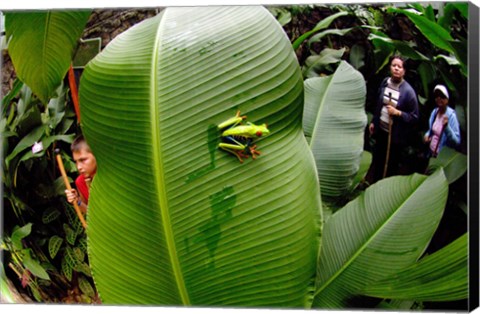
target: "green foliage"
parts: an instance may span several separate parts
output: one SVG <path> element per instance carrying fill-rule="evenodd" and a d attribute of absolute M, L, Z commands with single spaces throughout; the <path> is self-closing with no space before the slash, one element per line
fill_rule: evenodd
<path fill-rule="evenodd" d="M 350 32 L 353 28 L 347 28 L 345 29 L 329 29 L 321 32 L 311 37 L 312 38 L 308 41 L 309 45 L 311 45 L 316 42 L 320 42 L 323 38 L 324 37 L 328 35 L 332 35 L 343 36 Z"/>
<path fill-rule="evenodd" d="M 50 256 L 53 260 L 57 254 L 63 242 L 63 238 L 60 237 L 56 235 L 53 235 L 49 240 L 49 241 L 48 247 Z"/>
<path fill-rule="evenodd" d="M 0 262 L 0 294 L 2 302 L 11 303 L 15 303 L 15 297 L 13 293 L 9 288 L 8 278 L 7 277 L 5 273 L 3 264 L 3 260 L 1 261 Z M 0 248 L 4 249 L 1 246 L 0 247 Z"/>
<path fill-rule="evenodd" d="M 450 185 L 453 183 L 460 178 L 466 173 L 467 169 L 467 156 L 464 154 L 458 152 L 451 148 L 447 147 L 443 147 L 439 154 L 438 154 L 437 158 L 431 158 L 427 170 L 430 173 L 441 167 L 443 168 Z"/>
<path fill-rule="evenodd" d="M 84 294 L 89 297 L 92 298 L 95 296 L 95 290 L 89 281 L 84 278 L 85 277 L 80 277 L 79 282 L 79 287 Z"/>
<path fill-rule="evenodd" d="M 66 147 L 73 139 L 75 130 L 73 110 L 65 105 L 68 103 L 67 90 L 62 87 L 57 90 L 58 98 L 52 99 L 44 106 L 32 93 L 28 86 L 17 81 L 12 91 L 3 98 L 4 109 L 1 121 L 4 154 L 2 178 L 5 204 L 5 227 L 6 250 L 5 259 L 10 271 L 14 272 L 15 281 L 22 277 L 22 284 L 19 289 L 25 288 L 37 302 L 65 302 L 69 297 L 68 290 L 75 290 L 78 281 L 66 271 L 66 277 L 62 275 L 62 260 L 67 248 L 85 247 L 85 235 L 78 218 L 67 216 L 73 210 L 65 201 L 65 187 L 58 172 L 53 151 L 55 147 Z M 68 155 L 63 153 L 69 173 L 74 174 L 75 169 Z M 78 278 L 85 276 L 85 280 L 91 280 L 87 264 L 85 264 Z M 31 146 L 36 143 L 42 143 L 43 149 L 39 152 L 34 153 Z M 88 262 L 87 256 L 83 254 L 82 263 Z M 16 224 L 24 225 L 20 229 Z"/>
<path fill-rule="evenodd" d="M 448 31 L 436 23 L 435 19 L 432 12 L 430 11 L 430 16 L 422 15 L 417 14 L 407 10 L 400 9 L 390 8 L 388 12 L 393 13 L 398 13 L 405 14 L 415 25 L 420 31 L 431 43 L 439 48 L 447 51 L 453 54 L 453 48 L 450 42 L 454 40 Z"/>
<path fill-rule="evenodd" d="M 440 221 L 447 198 L 448 186 L 443 172 L 440 170 L 428 177 L 415 174 L 408 177 L 394 177 L 383 180 L 367 189 L 365 193 L 334 214 L 325 224 L 324 239 L 318 266 L 316 285 L 313 306 L 317 308 L 339 308 L 355 306 L 350 300 L 354 296 L 359 294 L 364 287 L 373 285 L 375 281 L 413 264 L 423 253 Z M 422 202 L 422 208 L 418 207 L 418 202 Z"/>
<path fill-rule="evenodd" d="M 301 35 L 299 38 L 294 41 L 292 45 L 294 50 L 298 49 L 301 44 L 309 37 L 313 35 L 313 34 L 330 26 L 331 23 L 336 19 L 342 16 L 348 15 L 348 13 L 343 11 L 334 14 L 324 19 L 317 24 L 312 30 Z"/>
<path fill-rule="evenodd" d="M 447 199 L 448 184 L 441 169 L 428 177 L 416 174 L 406 177 L 399 176 L 385 179 L 369 187 L 364 193 L 334 214 L 325 224 L 322 247 L 318 264 L 313 307 L 318 308 L 340 308 L 356 306 L 354 302 L 350 300 L 352 296 L 361 294 L 363 288 L 414 263 L 423 253 L 439 223 Z"/>
<path fill-rule="evenodd" d="M 4 97 L 0 127 L 4 157 L 2 177 L 8 216 L 3 245 L 9 267 L 38 302 L 92 302 L 96 297 L 89 259 L 105 303 L 223 305 L 339 308 L 344 307 L 364 307 L 363 295 L 383 309 L 423 309 L 422 300 L 444 301 L 465 298 L 466 236 L 433 254 L 419 259 L 434 234 L 447 202 L 469 212 L 458 191 L 466 170 L 465 156 L 446 148 L 430 165 L 428 174 L 386 178 L 363 191 L 357 186 L 363 182 L 372 157 L 363 147 L 365 84 L 383 78 L 389 56 L 398 51 L 412 59 L 420 97 L 427 103 L 432 84 L 441 79 L 458 98 L 459 108 L 466 108 L 466 96 L 461 93 L 466 77 L 467 55 L 465 27 L 468 16 L 468 3 L 448 3 L 441 9 L 414 3 L 407 8 L 355 5 L 330 6 L 332 13 L 294 41 L 295 50 L 309 38 L 310 55 L 302 66 L 306 82 L 304 127 L 319 169 L 333 170 L 326 181 L 318 169 L 321 185 L 319 189 L 314 159 L 302 132 L 303 86 L 301 73 L 290 47 L 271 14 L 285 26 L 301 14 L 314 13 L 318 6 L 297 6 L 266 10 L 259 8 L 172 8 L 120 35 L 88 65 L 81 82 L 82 115 L 86 136 L 102 166 L 93 183 L 89 213 L 89 257 L 85 233 L 71 206 L 64 201 L 64 187 L 55 167 L 53 147 L 66 148 L 77 131 L 66 88 L 59 86 L 65 72 L 60 71 L 42 85 L 39 79 L 51 69 L 43 67 L 32 83 L 16 81 L 11 92 Z M 239 110 L 255 123 L 267 122 L 273 134 L 257 142 L 262 155 L 241 165 L 235 158 L 216 149 L 218 138 L 216 125 Z M 75 44 L 73 30 L 85 17 L 64 20 L 66 15 L 55 12 L 47 15 L 65 22 L 64 30 L 37 28 L 46 35 L 46 43 L 62 44 L 69 52 Z M 401 17 L 409 21 L 410 41 L 396 37 L 393 26 Z M 62 52 L 40 58 L 47 65 L 70 62 L 71 54 Z M 25 64 L 14 63 L 19 72 L 33 74 L 34 56 L 25 54 Z M 329 201 L 322 205 L 320 193 L 335 192 L 339 183 L 342 194 L 328 196 L 336 204 L 350 203 L 339 209 Z M 26 33 L 30 25 L 18 25 L 24 16 L 15 15 L 8 29 Z M 68 173 L 75 175 L 75 167 L 67 153 L 62 153 Z M 332 22 L 349 20 L 354 24 L 336 30 Z M 24 53 L 26 45 L 13 44 L 13 55 Z M 44 144 L 43 151 L 33 154 L 31 147 L 35 142 Z M 344 121 L 354 109 L 357 122 Z M 342 107 L 344 98 L 356 108 Z M 323 129 L 322 143 L 314 142 Z M 347 159 L 343 149 L 353 151 Z M 327 116 L 326 109 L 337 114 Z"/>
<path fill-rule="evenodd" d="M 358 171 L 353 180 L 352 179 L 352 184 L 350 193 L 354 195 L 356 190 L 358 186 L 364 182 L 365 182 L 365 178 L 371 165 L 372 161 L 372 154 L 368 151 L 364 150 L 362 153 Z"/>
<path fill-rule="evenodd" d="M 290 11 L 285 8 L 277 7 L 269 7 L 268 9 L 272 15 L 276 18 L 280 25 L 284 26 L 290 22 L 292 18 L 292 15 Z"/>
<path fill-rule="evenodd" d="M 58 209 L 54 208 L 49 208 L 51 209 L 47 209 L 43 214 L 42 218 L 42 222 L 45 224 L 47 224 L 55 220 L 60 217 L 61 213 Z"/>
<path fill-rule="evenodd" d="M 22 241 L 26 236 L 30 235 L 32 225 L 33 224 L 29 223 L 24 226 L 20 228 L 20 227 L 17 226 L 15 227 L 11 236 L 11 241 L 14 250 L 21 250 L 23 247 Z"/>
<path fill-rule="evenodd" d="M 440 250 L 419 260 L 418 262 L 390 276 L 384 278 L 380 281 L 374 283 L 362 292 L 366 295 L 389 299 L 406 300 L 414 299 L 421 301 L 444 301 L 464 299 L 468 298 L 469 277 L 468 274 L 468 234 L 464 234 L 452 243 Z"/>
<path fill-rule="evenodd" d="M 65 233 L 67 242 L 71 245 L 74 245 L 76 238 L 76 234 L 72 228 L 67 224 L 63 224 L 63 228 Z"/>
<path fill-rule="evenodd" d="M 14 254 L 17 259 L 21 260 L 25 269 L 31 273 L 35 276 L 44 279 L 49 280 L 50 278 L 44 269 L 37 260 L 32 257 L 32 250 L 24 246 L 23 241 L 26 237 L 30 235 L 32 230 L 32 225 L 33 224 L 29 223 L 22 227 L 16 226 L 10 238 L 7 238 L 7 245 L 6 249 L 10 251 Z"/>
<path fill-rule="evenodd" d="M 314 274 L 317 255 L 321 204 L 313 157 L 302 132 L 303 80 L 289 41 L 271 14 L 262 7 L 198 7 L 194 8 L 168 8 L 156 17 L 143 22 L 119 36 L 87 66 L 81 80 L 80 95 L 84 133 L 101 167 L 92 184 L 88 218 L 89 256 L 95 281 L 104 303 L 196 305 L 302 307 Z M 238 110 L 254 123 L 267 122 L 272 134 L 256 142 L 262 156 L 239 164 L 238 159 L 216 148 L 219 135 L 217 124 L 233 116 Z M 172 29 L 168 21 L 175 21 Z"/>
<path fill-rule="evenodd" d="M 333 75 L 306 79 L 305 84 L 305 104 L 303 118 L 304 131 L 315 159 L 321 188 L 322 200 L 331 201 L 341 197 L 351 190 L 352 182 L 358 170 L 364 145 L 363 134 L 367 121 L 364 107 L 366 93 L 365 82 L 361 74 L 346 62 L 342 61 Z"/>
<path fill-rule="evenodd" d="M 302 70 L 304 78 L 309 78 L 321 76 L 324 73 L 335 72 L 337 65 L 342 59 L 345 52 L 345 48 L 337 50 L 328 48 L 324 48 L 319 54 L 313 54 L 308 57 Z"/>
<path fill-rule="evenodd" d="M 32 258 L 30 249 L 27 249 L 22 252 L 20 252 L 20 260 L 21 258 L 23 264 L 28 271 L 33 275 L 37 277 L 42 279 L 49 280 L 50 278 L 46 271 L 40 264 L 37 260 Z"/>
<path fill-rule="evenodd" d="M 444 28 L 435 18 L 432 11 L 424 12 L 424 15 L 420 15 L 407 10 L 397 9 L 390 8 L 388 12 L 392 12 L 404 14 L 409 18 L 420 31 L 430 42 L 434 46 L 439 49 L 450 53 L 452 58 L 456 58 L 460 64 L 462 73 L 466 76 L 468 72 L 467 59 L 462 51 L 462 50 L 467 51 L 466 43 L 452 37 L 450 33 L 452 31 Z"/>
<path fill-rule="evenodd" d="M 73 140 L 76 131 L 75 114 L 67 105 L 69 101 L 68 90 L 64 88 L 62 82 L 68 69 L 80 35 L 89 16 L 90 12 L 62 11 L 47 11 L 43 12 L 6 12 L 6 34 L 9 39 L 8 51 L 20 80 L 16 80 L 11 91 L 3 99 L 2 119 L 0 123 L 4 156 L 2 177 L 4 198 L 9 201 L 4 208 L 7 216 L 5 227 L 8 253 L 6 259 L 14 272 L 22 278 L 22 287 L 28 287 L 36 301 L 53 302 L 69 302 L 69 290 L 74 291 L 78 285 L 77 278 L 90 281 L 86 254 L 76 254 L 75 264 L 83 263 L 80 276 L 73 277 L 75 269 L 65 267 L 66 253 L 78 251 L 77 246 L 85 247 L 85 235 L 77 217 L 71 217 L 71 206 L 66 204 L 64 192 L 65 187 L 58 173 L 53 150 L 57 147 L 65 149 Z M 67 172 L 74 174 L 76 170 L 69 156 L 63 152 Z M 19 229 L 13 227 L 16 220 L 25 226 Z M 33 151 L 33 145 L 42 145 L 38 151 Z M 29 234 L 28 241 L 24 239 Z"/>
<path fill-rule="evenodd" d="M 9 40 L 8 49 L 17 74 L 21 81 L 28 85 L 45 105 L 50 99 L 55 96 L 55 91 L 62 81 L 70 66 L 77 42 L 90 15 L 90 11 L 61 11 L 15 12 L 6 12 L 5 24 L 7 40 Z"/>
<path fill-rule="evenodd" d="M 350 53 L 349 62 L 354 68 L 358 70 L 362 68 L 365 64 L 365 49 L 362 45 L 355 44 L 351 49 Z"/>
<path fill-rule="evenodd" d="M 382 66 L 379 67 L 379 70 L 381 70 L 383 65 L 385 65 L 387 64 L 389 58 L 393 52 L 398 51 L 404 56 L 410 59 L 414 60 L 425 61 L 429 61 L 429 58 L 424 55 L 420 52 L 415 49 L 415 44 L 402 41 L 403 40 L 394 40 L 389 37 L 385 34 L 379 31 L 373 31 L 369 36 L 369 38 L 377 49 L 384 50 L 388 52 L 383 54 L 387 58 L 381 58 L 377 64 L 381 64 Z"/>

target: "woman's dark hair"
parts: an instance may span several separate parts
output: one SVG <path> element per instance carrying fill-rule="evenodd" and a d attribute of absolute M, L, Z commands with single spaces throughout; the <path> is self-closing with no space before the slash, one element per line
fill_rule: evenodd
<path fill-rule="evenodd" d="M 405 70 L 407 66 L 407 64 L 406 66 L 407 60 L 408 59 L 400 55 L 392 55 L 394 56 L 390 57 L 389 64 L 391 64 L 393 60 L 397 59 L 402 61 L 402 63 Z"/>

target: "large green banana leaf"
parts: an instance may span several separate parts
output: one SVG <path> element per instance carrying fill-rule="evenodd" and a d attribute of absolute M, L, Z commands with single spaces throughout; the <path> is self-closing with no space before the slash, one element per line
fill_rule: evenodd
<path fill-rule="evenodd" d="M 432 172 L 441 167 L 443 168 L 446 176 L 450 184 L 454 182 L 464 175 L 467 171 L 468 163 L 467 156 L 451 148 L 444 146 L 436 158 L 431 158 L 428 165 L 427 172 Z"/>
<path fill-rule="evenodd" d="M 429 20 L 426 16 L 409 11 L 405 9 L 389 8 L 388 11 L 390 13 L 394 13 L 405 14 L 414 24 L 427 39 L 434 45 L 442 49 L 452 53 L 454 52 L 450 42 L 454 40 L 452 37 L 449 30 L 445 30 L 442 26 L 433 21 Z"/>
<path fill-rule="evenodd" d="M 414 299 L 420 301 L 448 301 L 468 298 L 468 232 L 447 246 L 431 255 L 427 256 L 411 266 L 401 271 L 379 281 L 366 288 L 362 293 L 371 296 L 390 299 L 407 300 Z"/>
<path fill-rule="evenodd" d="M 30 87 L 43 103 L 47 104 L 49 99 L 54 96 L 56 88 L 60 85 L 68 70 L 79 38 L 90 15 L 90 11 L 67 11 L 7 12 L 5 22 L 6 34 L 8 41 L 8 51 L 14 65 L 17 76 Z"/>
<path fill-rule="evenodd" d="M 446 29 L 442 26 L 441 21 L 436 22 L 431 20 L 426 16 L 410 10 L 394 8 L 389 8 L 387 12 L 405 14 L 413 23 L 418 29 L 433 45 L 454 55 L 455 57 L 460 63 L 462 73 L 466 76 L 468 75 L 468 55 L 466 54 L 467 48 L 467 40 L 460 41 L 455 39 L 450 35 L 451 29 Z M 461 12 L 466 9 L 468 12 L 468 4 L 462 4 L 457 7 Z M 464 16 L 467 20 L 468 20 L 468 16 Z"/>
<path fill-rule="evenodd" d="M 87 65 L 80 84 L 80 100 L 84 133 L 97 159 L 98 171 L 93 181 L 87 218 L 90 260 L 94 279 L 103 302 L 110 304 L 230 305 L 253 306 L 303 307 L 314 276 L 317 258 L 321 201 L 313 157 L 302 132 L 303 84 L 299 66 L 287 37 L 272 15 L 263 7 L 224 7 L 167 8 L 156 17 L 143 21 L 117 37 L 108 47 Z M 234 115 L 238 109 L 252 123 L 267 123 L 272 134 L 257 141 L 257 147 L 262 153 L 256 160 L 248 159 L 242 164 L 235 156 L 217 148 L 220 137 L 217 125 Z"/>
<path fill-rule="evenodd" d="M 295 40 L 292 44 L 294 50 L 298 49 L 303 42 L 309 37 L 314 34 L 314 33 L 326 28 L 329 27 L 332 22 L 339 17 L 342 16 L 348 15 L 348 12 L 344 11 L 342 11 L 334 14 L 321 20 L 313 29 L 305 33 Z"/>
<path fill-rule="evenodd" d="M 424 251 L 439 223 L 446 203 L 448 192 L 448 184 L 441 168 L 440 169 L 430 176 L 416 174 L 409 176 L 397 176 L 382 180 L 368 188 L 364 193 L 331 216 L 324 226 L 321 252 L 317 269 L 317 275 L 313 307 L 320 308 L 342 308 L 356 305 L 353 301 L 363 288 L 370 285 L 374 282 L 414 264 Z"/>
<path fill-rule="evenodd" d="M 310 78 L 305 81 L 305 105 L 303 119 L 303 124 L 306 136 L 310 139 L 310 146 L 314 155 L 319 176 L 322 196 L 327 200 L 336 198 L 348 191 L 359 168 L 364 144 L 364 131 L 367 121 L 365 110 L 366 89 L 363 75 L 346 62 L 342 61 L 332 76 Z"/>
<path fill-rule="evenodd" d="M 9 286 L 7 277 L 4 271 L 3 260 L 3 258 L 0 262 L 0 304 L 9 303 L 15 303 L 15 297 L 13 292 L 11 291 Z"/>

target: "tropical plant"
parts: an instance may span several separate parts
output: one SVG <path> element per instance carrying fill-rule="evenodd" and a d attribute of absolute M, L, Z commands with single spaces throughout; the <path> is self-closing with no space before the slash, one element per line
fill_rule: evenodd
<path fill-rule="evenodd" d="M 456 105 L 462 132 L 466 137 L 467 88 L 467 72 L 468 64 L 467 55 L 468 3 L 438 3 L 434 4 L 408 4 L 404 7 L 396 5 L 364 5 L 360 6 L 356 4 L 331 6 L 331 16 L 341 13 L 347 14 L 351 21 L 350 24 L 344 22 L 343 26 L 345 30 L 352 29 L 335 42 L 336 49 L 319 57 L 320 52 L 309 51 L 309 55 L 304 57 L 306 77 L 317 76 L 329 71 L 328 64 L 335 62 L 332 57 L 347 60 L 364 75 L 367 85 L 367 111 L 373 110 L 370 106 L 378 85 L 389 70 L 385 67 L 393 54 L 398 53 L 410 59 L 406 79 L 413 84 L 419 96 L 422 116 L 421 127 L 426 127 L 428 115 L 432 108 L 431 93 L 435 84 L 440 83 L 445 84 L 454 96 L 451 104 Z M 322 46 L 332 48 L 331 40 L 322 40 Z M 461 149 L 466 152 L 466 145 Z M 313 67 L 314 71 L 306 70 Z"/>
<path fill-rule="evenodd" d="M 84 133 L 99 163 L 99 170 L 92 185 L 88 224 L 90 262 L 102 300 L 107 303 L 272 306 L 302 307 L 315 269 L 320 228 L 321 205 L 313 159 L 302 131 L 303 80 L 289 42 L 270 13 L 262 7 L 231 7 L 197 8 L 167 8 L 157 17 L 144 21 L 119 36 L 85 68 L 80 85 L 80 97 Z M 254 123 L 266 122 L 272 134 L 256 143 L 263 154 L 256 160 L 240 164 L 237 159 L 217 149 L 219 134 L 216 125 L 234 115 L 238 109 Z M 118 284 L 120 280 L 129 282 L 128 286 Z M 132 271 L 132 261 L 140 272 Z M 168 21 L 177 25 L 170 29 Z"/>
<path fill-rule="evenodd" d="M 12 101 L 9 118 L 3 117 L 4 145 L 7 149 L 2 179 L 4 186 L 4 199 L 9 201 L 5 206 L 9 223 L 5 225 L 5 230 L 13 233 L 5 238 L 6 260 L 11 262 L 7 264 L 22 280 L 24 287 L 28 285 L 37 301 L 46 301 L 56 294 L 55 300 L 61 302 L 62 293 L 46 292 L 54 287 L 70 285 L 77 281 L 84 282 L 89 280 L 82 275 L 77 278 L 72 278 L 72 270 L 84 272 L 86 276 L 90 276 L 86 258 L 86 239 L 82 227 L 70 205 L 64 202 L 64 183 L 55 177 L 53 151 L 54 145 L 61 146 L 60 141 L 72 142 L 74 134 L 65 134 L 71 128 L 75 117 L 71 111 L 67 113 L 65 109 L 65 99 L 53 99 L 49 104 L 47 111 L 40 115 L 38 102 L 25 102 L 25 95 L 32 95 L 27 86 L 23 86 L 18 104 Z M 67 160 L 67 169 L 73 173 L 75 168 L 68 156 L 64 156 Z M 34 143 L 43 146 L 43 151 L 33 152 L 31 148 Z M 14 220 L 23 225 L 20 229 L 10 229 Z M 19 131 L 27 133 L 22 137 L 18 136 Z M 28 236 L 31 241 L 21 240 Z M 20 234 L 18 230 L 27 230 Z M 46 271 L 52 275 L 47 275 Z"/>
<path fill-rule="evenodd" d="M 448 183 L 441 168 L 429 176 L 419 175 L 392 178 L 377 183 L 330 217 L 321 232 L 319 192 L 313 178 L 313 159 L 300 130 L 302 79 L 284 36 L 268 11 L 261 8 L 168 8 L 155 18 L 145 21 L 121 35 L 88 65 L 82 77 L 80 90 L 84 131 L 101 167 L 93 183 L 88 221 L 89 227 L 91 265 L 101 297 L 106 303 L 294 307 L 336 308 L 356 305 L 351 300 L 383 278 L 412 267 L 423 254 L 441 218 L 448 194 Z M 273 134 L 257 143 L 263 154 L 256 160 L 244 164 L 216 149 L 219 136 L 215 126 L 238 110 L 257 121 L 267 121 Z M 332 83 L 345 76 L 338 73 L 325 81 Z M 332 88 L 327 84 L 326 99 L 334 99 Z M 337 71 L 351 71 L 349 66 L 342 64 Z M 189 15 L 196 16 L 195 23 L 190 23 Z M 365 97 L 360 87 L 358 100 Z M 320 230 L 320 244 L 314 234 Z M 359 123 L 364 127 L 364 111 Z M 128 287 L 119 283 L 125 280 L 129 282 Z M 310 282 L 316 275 L 315 286 Z"/>
<path fill-rule="evenodd" d="M 374 284 L 375 288 L 365 288 L 363 292 L 366 295 L 388 299 L 405 300 L 409 300 L 413 299 L 421 301 L 441 301 L 456 300 L 464 298 L 468 293 L 468 242 L 468 234 L 467 232 L 443 249 L 423 258 L 418 262 L 400 272 L 388 277 L 383 278 L 381 281 Z"/>
<path fill-rule="evenodd" d="M 6 268 L 6 273 L 14 276 L 19 290 L 27 289 L 34 300 L 40 302 L 92 302 L 96 294 L 91 277 L 86 250 L 86 235 L 70 204 L 66 203 L 64 193 L 65 187 L 56 169 L 54 148 L 65 148 L 73 139 L 77 130 L 75 114 L 69 105 L 68 89 L 63 86 L 63 78 L 69 66 L 69 59 L 77 39 L 68 34 L 73 30 L 76 35 L 87 17 L 83 14 L 82 22 L 74 18 L 76 14 L 38 12 L 34 13 L 7 13 L 6 17 L 9 51 L 20 79 L 16 80 L 11 91 L 2 99 L 2 117 L 0 121 L 3 148 L 2 177 L 5 219 L 2 249 L 5 253 L 3 264 Z M 68 174 L 76 173 L 75 165 L 67 154 L 62 153 Z M 26 49 L 26 42 L 31 43 L 31 49 Z M 33 92 L 24 81 L 34 86 Z M 55 48 L 59 43 L 65 50 Z"/>
<path fill-rule="evenodd" d="M 83 229 L 72 207 L 64 199 L 64 186 L 62 180 L 56 177 L 53 149 L 73 140 L 72 128 L 75 117 L 74 113 L 66 108 L 65 89 L 59 88 L 60 97 L 49 102 L 45 112 L 40 112 L 42 105 L 25 84 L 19 92 L 19 98 L 10 94 L 3 99 L 13 99 L 8 104 L 8 115 L 2 118 L 2 134 L 5 156 L 2 177 L 6 216 L 4 244 L 6 266 L 21 279 L 23 288 L 28 287 L 36 301 L 47 301 L 68 302 L 72 301 L 62 290 L 77 290 L 76 294 L 80 295 L 77 285 L 81 283 L 81 288 L 85 294 L 82 303 L 95 296 L 93 287 L 88 283 L 90 276 L 86 253 L 86 239 Z M 65 153 L 67 170 L 71 173 L 75 172 L 75 165 Z M 41 147 L 39 152 L 32 150 L 32 145 Z M 13 225 L 15 220 L 21 227 Z M 79 273 L 72 277 L 74 272 Z"/>
<path fill-rule="evenodd" d="M 359 169 L 364 145 L 363 131 L 366 125 L 367 119 L 365 111 L 365 103 L 366 93 L 365 82 L 361 74 L 346 62 L 342 61 L 333 75 L 313 78 L 305 80 L 305 105 L 303 119 L 303 128 L 316 162 L 321 187 L 322 199 L 326 201 L 339 200 L 352 190 L 353 180 Z"/>
<path fill-rule="evenodd" d="M 315 39 L 310 41 L 310 43 L 317 41 L 326 35 L 333 34 L 341 35 L 345 32 L 347 32 L 351 29 L 340 31 L 334 28 L 333 29 L 323 30 L 325 29 L 330 26 L 330 25 L 336 18 L 347 15 L 348 13 L 344 11 L 341 11 L 326 18 L 321 21 L 311 30 L 303 34 L 298 38 L 294 41 L 292 45 L 295 51 L 307 38 L 320 31 L 325 30 L 315 35 Z"/>
<path fill-rule="evenodd" d="M 367 92 L 366 111 L 372 113 L 378 87 L 382 79 L 388 74 L 385 66 L 392 55 L 398 53 L 408 58 L 407 79 L 414 87 L 418 94 L 420 102 L 420 120 L 409 141 L 411 145 L 408 149 L 406 159 L 412 161 L 404 168 L 404 173 L 424 170 L 414 166 L 424 150 L 422 143 L 423 134 L 428 128 L 428 118 L 434 105 L 431 93 L 434 85 L 439 83 L 447 85 L 451 94 L 450 105 L 455 108 L 461 126 L 462 138 L 461 152 L 465 153 L 468 140 L 466 115 L 467 109 L 467 78 L 466 74 L 467 62 L 467 48 L 466 43 L 468 14 L 468 3 L 439 3 L 437 4 L 409 4 L 405 7 L 393 6 L 368 6 L 367 10 L 356 5 L 334 6 L 334 10 L 344 10 L 354 17 L 358 37 L 348 45 L 348 41 L 343 41 L 345 45 L 342 49 L 337 51 L 335 57 L 349 60 L 353 66 L 363 74 L 367 84 Z M 331 56 L 335 56 L 331 53 L 328 58 L 314 54 L 306 59 L 316 58 L 318 64 L 306 63 L 308 68 L 307 77 L 327 75 L 332 72 L 329 68 L 334 60 Z M 367 142 L 366 149 L 371 150 Z"/>
<path fill-rule="evenodd" d="M 23 12 L 7 12 L 5 26 L 9 53 L 15 65 L 16 72 L 21 81 L 28 85 L 45 105 L 55 95 L 54 93 L 65 76 L 70 65 L 78 40 L 91 12 L 87 11 L 61 11 L 31 12 L 27 14 Z M 32 25 L 35 25 L 35 32 L 32 32 Z M 32 59 L 32 55 L 37 56 Z"/>
<path fill-rule="evenodd" d="M 414 263 L 423 253 L 440 221 L 446 201 L 448 188 L 443 172 L 441 170 L 428 177 L 419 175 L 414 175 L 407 178 L 399 177 L 388 178 L 370 187 L 359 197 L 334 214 L 325 225 L 321 252 L 317 266 L 317 275 L 313 306 L 319 308 L 343 308 L 355 305 L 351 298 L 356 295 L 366 286 L 373 286 L 374 282 L 397 272 Z"/>
<path fill-rule="evenodd" d="M 28 285 L 32 291 L 33 294 L 37 300 L 42 300 L 41 292 L 38 281 L 42 280 L 51 280 L 48 274 L 38 261 L 32 257 L 32 249 L 24 247 L 22 241 L 25 237 L 29 236 L 31 232 L 32 224 L 30 223 L 21 228 L 16 225 L 10 238 L 6 238 L 6 242 L 2 246 L 12 253 L 12 263 L 10 263 L 10 267 L 15 270 L 21 280 L 24 287 Z M 17 270 L 16 266 L 21 268 Z"/>
<path fill-rule="evenodd" d="M 269 12 L 275 17 L 280 24 L 281 25 L 283 26 L 291 22 L 292 16 L 291 12 L 286 8 L 282 7 L 268 7 Z"/>
<path fill-rule="evenodd" d="M 412 31 L 419 30 L 414 35 L 415 40 L 406 43 L 401 40 L 394 40 L 385 34 L 373 31 L 370 38 L 384 57 L 383 65 L 385 65 L 388 59 L 395 51 L 399 51 L 404 55 L 415 61 L 418 75 L 422 83 L 419 93 L 424 99 L 428 99 L 434 83 L 440 81 L 444 82 L 448 87 L 450 91 L 462 94 L 465 90 L 463 86 L 468 74 L 467 45 L 467 34 L 455 31 L 454 22 L 465 23 L 468 19 L 468 3 L 439 4 L 444 7 L 442 16 L 440 9 L 436 15 L 431 5 L 425 6 L 412 4 L 410 8 L 398 8 L 392 7 L 388 9 L 388 13 L 405 15 L 415 27 Z M 452 19 L 456 10 L 461 14 L 457 19 Z M 461 98 L 459 104 L 466 107 L 466 102 Z M 462 80 L 452 80 L 452 74 Z M 377 67 L 380 71 L 382 66 Z M 390 53 L 385 53 L 386 49 Z"/>
<path fill-rule="evenodd" d="M 293 307 L 297 308 L 384 307 L 419 306 L 411 300 L 455 300 L 467 298 L 465 287 L 465 237 L 429 256 L 424 254 L 443 214 L 448 195 L 447 164 L 436 164 L 429 174 L 387 178 L 366 189 L 348 194 L 364 176 L 369 160 L 369 154 L 355 148 L 348 166 L 333 162 L 339 155 L 330 159 L 332 169 L 354 169 L 346 174 L 333 174 L 345 189 L 343 194 L 332 199 L 353 199 L 330 216 L 324 215 L 330 204 L 321 200 L 323 184 L 318 184 L 317 167 L 322 163 L 309 148 L 318 132 L 303 134 L 302 123 L 312 126 L 312 121 L 302 121 L 304 81 L 290 45 L 273 16 L 261 7 L 205 7 L 201 8 L 169 8 L 120 35 L 88 65 L 81 78 L 80 91 L 83 131 L 97 158 L 99 169 L 92 186 L 88 219 L 89 259 L 101 299 L 108 304 L 146 304 Z M 352 110 L 358 113 L 357 132 L 350 140 L 359 144 L 365 119 L 362 100 L 366 92 L 360 87 L 361 75 L 345 62 L 332 64 L 330 78 L 308 80 L 321 99 L 314 124 L 317 130 L 343 127 L 344 120 L 321 121 L 327 117 L 326 109 L 341 112 Z M 263 155 L 240 165 L 235 157 L 217 149 L 219 138 L 218 124 L 239 111 L 255 123 L 267 122 L 271 135 L 256 142 Z M 459 288 L 449 292 L 441 278 L 442 267 L 454 261 L 454 274 L 448 280 Z M 356 86 L 357 97 L 344 108 L 333 104 L 351 86 Z M 434 280 L 440 287 L 425 286 L 422 292 L 412 286 L 425 279 Z M 319 152 L 338 151 L 315 142 Z M 314 93 L 306 92 L 305 97 L 315 102 Z M 433 278 L 426 276 L 431 267 L 435 270 Z M 352 82 L 345 79 L 344 71 L 351 74 Z M 386 294 L 384 289 L 392 289 L 394 293 Z"/>
<path fill-rule="evenodd" d="M 455 107 L 460 124 L 463 139 L 461 151 L 466 153 L 467 133 L 467 123 L 466 116 L 468 99 L 467 98 L 467 70 L 468 66 L 467 53 L 467 43 L 468 3 L 439 3 L 436 10 L 430 5 L 423 5 L 411 4 L 404 8 L 390 7 L 385 10 L 390 18 L 403 21 L 403 33 L 411 39 L 406 41 L 401 38 L 394 38 L 388 29 L 372 31 L 369 37 L 375 48 L 375 58 L 377 66 L 377 73 L 381 73 L 390 56 L 395 53 L 399 52 L 410 59 L 407 81 L 412 82 L 419 97 L 421 118 L 420 128 L 428 127 L 428 116 L 434 106 L 431 96 L 434 85 L 439 83 L 447 85 L 451 95 L 450 105 Z M 421 140 L 421 135 L 416 137 Z M 412 154 L 417 155 L 418 151 Z"/>
<path fill-rule="evenodd" d="M 465 174 L 467 170 L 467 156 L 454 150 L 454 149 L 448 147 L 444 147 L 436 158 L 432 158 L 429 162 L 427 173 L 432 172 L 441 167 L 443 168 L 446 176 L 450 184 L 454 183 L 457 180 Z"/>

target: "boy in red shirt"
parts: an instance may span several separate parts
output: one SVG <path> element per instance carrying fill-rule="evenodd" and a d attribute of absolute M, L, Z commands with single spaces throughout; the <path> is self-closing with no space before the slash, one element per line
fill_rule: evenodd
<path fill-rule="evenodd" d="M 71 146 L 72 155 L 77 167 L 77 169 L 80 174 L 75 181 L 75 184 L 78 190 L 73 189 L 69 190 L 65 190 L 68 202 L 71 203 L 76 202 L 83 214 L 86 214 L 88 204 L 90 184 L 97 170 L 97 165 L 95 157 L 92 153 L 90 148 L 82 135 L 79 135 L 74 141 Z"/>

